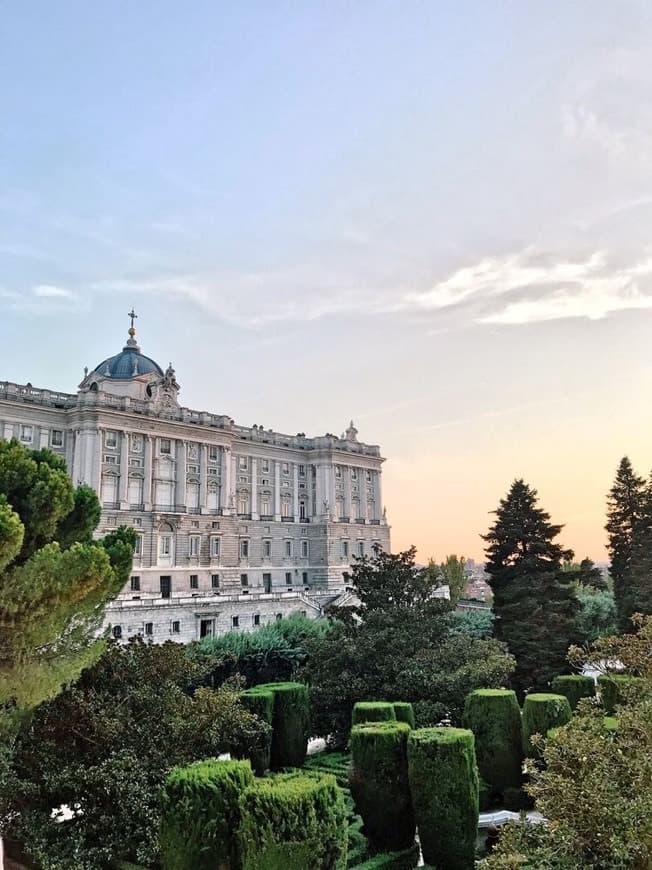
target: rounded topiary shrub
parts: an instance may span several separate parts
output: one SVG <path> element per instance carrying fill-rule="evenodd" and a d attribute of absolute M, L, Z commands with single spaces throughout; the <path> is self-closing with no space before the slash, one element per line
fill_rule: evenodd
<path fill-rule="evenodd" d="M 637 695 L 644 683 L 643 679 L 632 675 L 618 674 L 607 674 L 598 676 L 598 684 L 601 701 L 607 715 L 612 716 L 616 710 L 616 707 L 624 703 L 633 698 Z"/>
<path fill-rule="evenodd" d="M 494 789 L 502 792 L 506 787 L 517 788 L 521 785 L 523 755 L 521 725 L 521 711 L 514 691 L 503 689 L 479 689 L 470 693 L 466 698 L 463 719 L 464 727 L 472 731 L 475 738 L 475 750 L 479 772 L 482 779 Z"/>
<path fill-rule="evenodd" d="M 167 870 L 212 870 L 216 867 L 234 870 L 239 867 L 238 846 L 235 834 L 240 825 L 240 798 L 245 789 L 253 783 L 254 779 L 249 761 L 229 761 L 205 760 L 183 767 L 174 768 L 167 777 L 162 792 L 162 818 L 160 840 L 162 866 Z"/>
<path fill-rule="evenodd" d="M 531 742 L 531 737 L 535 734 L 540 734 L 545 738 L 551 729 L 559 727 L 568 723 L 572 717 L 572 711 L 568 700 L 565 696 L 549 693 L 534 693 L 526 696 L 523 708 L 522 720 L 523 740 L 523 749 L 526 756 L 531 757 L 538 755 Z"/>
<path fill-rule="evenodd" d="M 258 780 L 241 795 L 241 825 L 238 836 L 243 870 L 307 870 L 345 870 L 347 855 L 347 818 L 343 792 L 337 785 L 334 776 L 319 774 L 289 773 Z"/>
<path fill-rule="evenodd" d="M 263 746 L 259 747 L 248 747 L 241 753 L 250 759 L 252 767 L 257 774 L 261 774 L 270 767 L 271 758 L 272 732 L 274 704 L 274 692 L 262 686 L 257 686 L 246 690 L 241 695 L 241 702 L 248 710 L 270 725 L 270 733 Z"/>
<path fill-rule="evenodd" d="M 426 863 L 448 870 L 472 870 L 474 863 L 479 807 L 479 785 L 473 733 L 467 729 L 435 727 L 411 731 L 408 740 L 408 760 L 409 782 L 423 856 Z"/>
<path fill-rule="evenodd" d="M 392 705 L 394 709 L 395 717 L 397 721 L 405 722 L 410 725 L 411 729 L 415 727 L 415 717 L 413 708 L 411 703 L 407 702 L 393 702 Z"/>
<path fill-rule="evenodd" d="M 411 730 L 409 725 L 403 722 L 389 721 L 355 725 L 351 732 L 351 764 L 350 785 L 356 808 L 364 823 L 364 831 L 375 850 L 382 851 L 402 850 L 414 844 L 415 828 L 407 772 L 407 739 Z"/>
<path fill-rule="evenodd" d="M 353 708 L 352 721 L 352 726 L 369 722 L 394 721 L 397 719 L 393 703 L 382 701 L 364 701 L 355 703 Z"/>
<path fill-rule="evenodd" d="M 568 700 L 573 712 L 582 698 L 595 697 L 595 681 L 590 677 L 578 674 L 571 675 L 561 675 L 554 678 L 551 683 L 552 692 L 565 696 Z"/>
<path fill-rule="evenodd" d="M 293 682 L 280 682 L 259 685 L 255 688 L 259 691 L 271 691 L 274 697 L 270 767 L 274 769 L 289 767 L 301 767 L 305 760 L 310 727 L 310 699 L 308 687 L 304 684 Z"/>

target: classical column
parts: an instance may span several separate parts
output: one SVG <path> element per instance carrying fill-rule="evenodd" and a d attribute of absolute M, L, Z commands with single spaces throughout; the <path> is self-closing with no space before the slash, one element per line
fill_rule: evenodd
<path fill-rule="evenodd" d="M 100 497 L 103 453 L 103 430 L 97 430 L 94 434 L 93 459 L 92 474 L 90 484 Z"/>
<path fill-rule="evenodd" d="M 281 485 L 280 474 L 281 468 L 279 460 L 274 460 L 274 472 L 275 476 L 274 491 L 274 521 L 281 522 L 281 491 L 280 493 Z"/>
<path fill-rule="evenodd" d="M 185 511 L 186 505 L 186 478 L 187 474 L 186 469 L 187 465 L 186 460 L 186 456 L 187 446 L 185 441 L 180 439 L 176 441 L 176 475 L 175 498 L 174 500 L 175 508 L 179 508 Z"/>
<path fill-rule="evenodd" d="M 128 509 L 128 434 L 124 431 L 120 433 L 120 462 L 119 493 L 118 498 L 120 509 L 123 510 Z M 87 438 L 87 451 L 91 453 L 91 444 Z"/>
<path fill-rule="evenodd" d="M 298 463 L 294 462 L 291 467 L 293 471 L 293 508 L 292 512 L 294 517 L 295 523 L 299 518 L 299 490 L 298 467 Z"/>
<path fill-rule="evenodd" d="M 382 523 L 384 515 L 384 510 L 382 502 L 381 471 L 379 471 L 371 474 L 374 486 L 374 493 L 376 509 L 376 519 L 379 519 Z"/>
<path fill-rule="evenodd" d="M 153 443 L 151 435 L 144 434 L 144 476 L 143 493 L 144 511 L 152 511 L 152 484 L 153 464 L 152 460 L 153 450 Z"/>
<path fill-rule="evenodd" d="M 325 497 L 324 493 L 323 480 L 322 466 L 318 464 L 315 467 L 315 503 L 313 507 L 314 516 L 318 519 L 323 515 L 324 511 L 323 505 Z"/>
<path fill-rule="evenodd" d="M 233 515 L 237 514 L 236 494 L 237 484 L 237 458 L 231 451 L 230 462 L 230 478 L 228 492 L 228 510 Z"/>
<path fill-rule="evenodd" d="M 343 474 L 344 516 L 348 518 L 352 518 L 351 512 L 352 498 L 351 468 L 347 466 L 343 468 Z"/>
<path fill-rule="evenodd" d="M 74 439 L 72 469 L 72 480 L 75 487 L 81 482 L 81 445 L 80 430 L 75 430 L 70 432 L 70 437 Z"/>
<path fill-rule="evenodd" d="M 220 504 L 223 514 L 227 514 L 229 507 L 229 500 L 231 489 L 231 452 L 229 447 L 222 447 L 220 454 L 221 469 L 220 480 Z"/>
<path fill-rule="evenodd" d="M 252 456 L 251 463 L 251 501 L 250 508 L 253 521 L 259 519 L 258 502 L 258 487 L 257 464 L 257 459 Z"/>
<path fill-rule="evenodd" d="M 328 493 L 329 511 L 329 519 L 334 516 L 336 499 L 335 476 L 335 469 L 332 462 L 325 466 L 326 478 L 326 489 Z"/>
<path fill-rule="evenodd" d="M 48 448 L 48 442 L 49 430 L 44 427 L 40 427 L 39 432 L 39 445 L 41 449 Z"/>
<path fill-rule="evenodd" d="M 200 469 L 199 500 L 199 508 L 201 513 L 205 513 L 207 509 L 207 472 L 208 448 L 206 444 L 201 444 L 199 457 Z"/>
<path fill-rule="evenodd" d="M 363 477 L 362 484 L 359 489 L 360 489 L 360 518 L 367 520 L 368 513 L 367 502 L 367 488 L 366 471 L 363 471 Z"/>

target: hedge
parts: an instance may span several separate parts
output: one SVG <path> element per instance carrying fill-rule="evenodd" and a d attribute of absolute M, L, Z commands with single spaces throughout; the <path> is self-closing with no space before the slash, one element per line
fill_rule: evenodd
<path fill-rule="evenodd" d="M 234 835 L 240 824 L 240 798 L 244 790 L 252 784 L 254 779 L 249 761 L 220 761 L 211 759 L 186 766 L 174 768 L 167 777 L 162 792 L 162 819 L 160 841 L 162 865 L 166 870 L 212 870 L 216 867 L 239 867 L 238 844 Z"/>
<path fill-rule="evenodd" d="M 447 870 L 469 870 L 474 867 L 474 861 L 479 810 L 478 781 L 473 732 L 467 729 L 434 727 L 412 730 L 408 739 L 408 767 L 410 788 L 424 861 Z"/>
<path fill-rule="evenodd" d="M 531 737 L 537 733 L 545 737 L 550 729 L 562 726 L 569 722 L 572 717 L 572 711 L 568 700 L 565 696 L 551 693 L 533 693 L 525 697 L 522 717 L 523 751 L 526 756 L 531 757 L 538 755 L 531 743 Z"/>
<path fill-rule="evenodd" d="M 413 708 L 411 703 L 407 702 L 393 702 L 392 705 L 394 709 L 395 717 L 397 721 L 405 722 L 410 725 L 411 729 L 415 727 L 415 717 Z"/>
<path fill-rule="evenodd" d="M 554 678 L 551 683 L 552 692 L 557 694 L 564 695 L 569 701 L 572 712 L 576 709 L 578 702 L 583 698 L 595 697 L 595 681 L 590 677 L 578 674 L 573 675 L 560 675 Z"/>
<path fill-rule="evenodd" d="M 598 676 L 598 683 L 602 704 L 608 716 L 613 716 L 616 710 L 616 707 L 626 702 L 643 684 L 643 678 L 634 676 L 622 674 L 607 674 Z"/>
<path fill-rule="evenodd" d="M 266 683 L 256 687 L 258 691 L 271 691 L 274 696 L 274 706 L 273 710 L 271 754 L 270 767 L 277 770 L 288 767 L 301 767 L 306 757 L 310 723 L 310 700 L 308 687 L 304 684 L 293 682 Z"/>
<path fill-rule="evenodd" d="M 395 721 L 397 718 L 393 703 L 382 701 L 362 701 L 355 704 L 353 708 L 352 721 L 353 726 L 367 722 Z"/>
<path fill-rule="evenodd" d="M 411 730 L 409 724 L 402 722 L 390 721 L 355 725 L 351 732 L 352 766 L 350 784 L 357 811 L 364 821 L 364 832 L 376 851 L 396 851 L 411 847 L 414 843 L 415 825 L 409 788 L 407 769 L 407 739 Z"/>
<path fill-rule="evenodd" d="M 347 851 L 347 819 L 343 793 L 332 776 L 320 774 L 289 773 L 258 780 L 242 793 L 240 804 L 242 819 L 239 836 L 243 870 L 340 870 L 346 869 Z"/>
<path fill-rule="evenodd" d="M 412 847 L 400 851 L 380 853 L 368 859 L 361 864 L 354 865 L 350 870 L 412 870 L 417 866 L 419 858 L 419 846 L 415 843 Z"/>
<path fill-rule="evenodd" d="M 520 708 L 514 691 L 503 689 L 479 689 L 472 692 L 467 696 L 464 709 L 463 722 L 464 727 L 472 731 L 475 738 L 475 750 L 479 772 L 482 779 L 494 789 L 502 792 L 506 787 L 519 788 L 522 778 L 522 764 L 523 756 Z"/>
<path fill-rule="evenodd" d="M 245 690 L 241 695 L 241 702 L 250 712 L 256 715 L 272 727 L 273 723 L 274 699 L 273 691 L 262 686 L 258 686 Z M 260 775 L 270 767 L 271 760 L 272 730 L 263 747 L 258 749 L 254 748 L 247 752 L 253 768 L 256 773 Z"/>

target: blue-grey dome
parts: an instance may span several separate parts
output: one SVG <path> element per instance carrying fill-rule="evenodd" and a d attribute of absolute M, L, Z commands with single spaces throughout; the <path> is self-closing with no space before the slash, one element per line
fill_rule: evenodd
<path fill-rule="evenodd" d="M 153 373 L 163 377 L 164 373 L 160 366 L 150 358 L 142 354 L 134 341 L 133 347 L 128 345 L 123 348 L 122 352 L 101 362 L 95 369 L 100 376 L 113 379 L 130 379 L 141 375 Z"/>

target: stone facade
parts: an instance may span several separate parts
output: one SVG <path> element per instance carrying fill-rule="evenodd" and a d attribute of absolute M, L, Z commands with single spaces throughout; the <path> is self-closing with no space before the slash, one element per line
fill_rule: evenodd
<path fill-rule="evenodd" d="M 120 525 L 132 526 L 138 535 L 131 582 L 107 609 L 106 620 L 117 638 L 140 634 L 159 642 L 170 639 L 185 642 L 235 627 L 246 631 L 293 612 L 318 617 L 324 606 L 344 592 L 353 556 L 370 554 L 374 545 L 389 550 L 389 530 L 382 505 L 380 448 L 359 442 L 353 422 L 342 436 L 284 435 L 259 426 L 241 427 L 227 416 L 182 408 L 178 401 L 179 385 L 171 365 L 165 371 L 139 351 L 133 326 L 123 351 L 86 373 L 74 395 L 0 381 L 0 437 L 17 439 L 30 448 L 47 447 L 64 458 L 74 483 L 92 485 L 102 502 L 101 535 Z"/>

